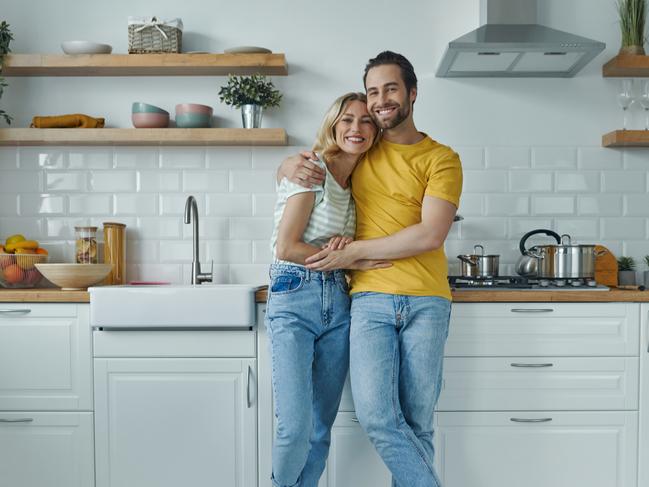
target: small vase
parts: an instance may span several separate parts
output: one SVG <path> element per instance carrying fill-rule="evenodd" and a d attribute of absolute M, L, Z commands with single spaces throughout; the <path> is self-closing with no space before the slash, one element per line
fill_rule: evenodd
<path fill-rule="evenodd" d="M 620 55 L 645 55 L 645 51 L 643 46 L 636 45 L 632 46 L 622 46 L 619 52 Z"/>
<path fill-rule="evenodd" d="M 618 284 L 621 286 L 632 286 L 636 285 L 636 275 L 635 271 L 632 270 L 618 271 Z"/>
<path fill-rule="evenodd" d="M 262 119 L 263 111 L 263 107 L 259 105 L 241 105 L 241 111 L 243 128 L 260 128 Z"/>
<path fill-rule="evenodd" d="M 649 288 L 649 270 L 645 271 L 644 272 L 644 280 L 643 284 L 644 284 L 646 288 Z"/>

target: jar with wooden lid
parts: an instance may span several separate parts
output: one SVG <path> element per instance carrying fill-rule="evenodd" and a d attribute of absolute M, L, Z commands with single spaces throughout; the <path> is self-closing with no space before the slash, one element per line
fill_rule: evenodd
<path fill-rule="evenodd" d="M 97 227 L 93 226 L 77 226 L 75 229 L 75 262 L 81 264 L 98 264 L 98 259 L 97 232 Z"/>
<path fill-rule="evenodd" d="M 104 263 L 111 264 L 112 269 L 103 283 L 106 285 L 117 285 L 126 283 L 126 250 L 125 246 L 126 242 L 126 225 L 121 223 L 111 222 L 103 222 L 104 242 Z"/>

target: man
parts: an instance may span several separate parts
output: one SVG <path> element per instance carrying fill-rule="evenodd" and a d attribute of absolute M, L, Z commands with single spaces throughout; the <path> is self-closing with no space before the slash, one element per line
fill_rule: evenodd
<path fill-rule="evenodd" d="M 357 417 L 393 476 L 393 484 L 402 487 L 438 487 L 440 483 L 433 467 L 433 412 L 440 391 L 443 351 L 448 332 L 451 295 L 447 280 L 447 263 L 443 245 L 458 207 L 462 183 L 462 169 L 457 154 L 416 129 L 413 119 L 413 106 L 417 96 L 417 78 L 409 61 L 401 55 L 386 50 L 367 63 L 364 78 L 369 112 L 383 131 L 382 139 L 359 163 L 352 175 L 352 189 L 357 215 L 356 241 L 332 245 L 307 259 L 307 266 L 315 270 L 358 269 L 357 261 L 369 259 L 391 260 L 393 264 L 390 268 L 352 271 L 351 290 L 350 376 Z M 286 160 L 279 173 L 300 184 L 317 183 L 320 177 L 312 163 L 307 160 L 312 154 L 304 154 Z"/>

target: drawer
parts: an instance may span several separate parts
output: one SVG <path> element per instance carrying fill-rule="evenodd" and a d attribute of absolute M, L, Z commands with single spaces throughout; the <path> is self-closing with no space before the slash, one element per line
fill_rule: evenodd
<path fill-rule="evenodd" d="M 638 303 L 459 303 L 453 305 L 448 339 L 444 356 L 638 356 L 640 313 Z"/>
<path fill-rule="evenodd" d="M 539 357 L 458 358 L 450 357 L 444 360 L 444 377 L 442 389 L 437 407 L 438 411 L 526 410 L 638 410 L 638 393 L 639 359 L 633 357 L 553 358 Z"/>
<path fill-rule="evenodd" d="M 45 411 L 68 410 L 92 410 L 92 370 L 91 341 L 87 305 L 49 305 L 31 304 L 32 314 L 16 314 L 10 319 L 7 314 L 0 318 L 0 410 L 40 410 Z M 23 309 L 21 304 L 12 309 Z"/>
<path fill-rule="evenodd" d="M 7 320 L 11 320 L 19 318 L 42 318 L 65 317 L 77 317 L 77 305 L 68 303 L 0 303 L 0 324 Z"/>
<path fill-rule="evenodd" d="M 242 331 L 208 331 L 194 330 L 190 331 L 146 330 L 101 330 L 94 330 L 93 335 L 95 357 L 236 357 L 256 357 L 256 332 L 248 330 Z"/>

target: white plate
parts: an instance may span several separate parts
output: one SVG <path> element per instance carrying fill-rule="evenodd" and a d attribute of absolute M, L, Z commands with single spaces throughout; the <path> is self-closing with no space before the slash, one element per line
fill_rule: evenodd
<path fill-rule="evenodd" d="M 240 46 L 224 49 L 224 53 L 230 54 L 245 53 L 271 53 L 272 51 L 266 48 L 254 46 Z"/>
<path fill-rule="evenodd" d="M 67 54 L 71 55 L 76 54 L 110 54 L 112 51 L 112 45 L 98 43 L 87 41 L 66 41 L 61 44 L 62 51 Z"/>

